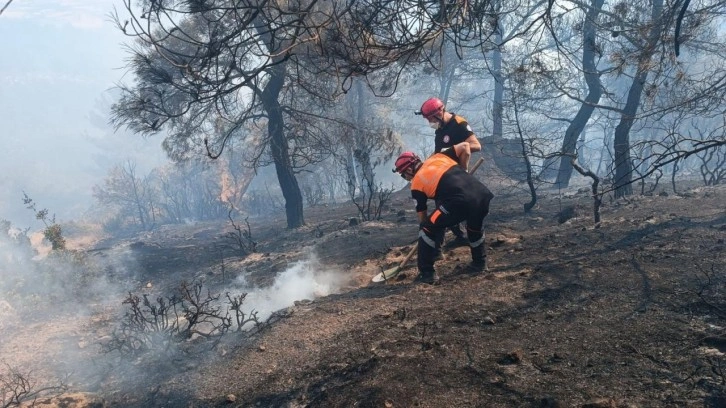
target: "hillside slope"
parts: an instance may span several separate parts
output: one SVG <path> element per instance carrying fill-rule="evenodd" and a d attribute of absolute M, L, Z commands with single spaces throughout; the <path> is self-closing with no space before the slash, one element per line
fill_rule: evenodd
<path fill-rule="evenodd" d="M 404 245 L 416 233 L 413 221 L 366 223 L 353 233 L 335 232 L 322 245 L 323 258 L 349 261 L 351 284 L 340 293 L 309 301 L 296 302 L 272 326 L 242 344 L 235 344 L 223 357 L 202 363 L 154 388 L 154 393 L 134 402 L 125 400 L 115 402 L 160 406 L 183 401 L 193 406 L 334 407 L 404 407 L 639 406 L 723 406 L 726 401 L 726 368 L 725 301 L 722 297 L 726 270 L 726 194 L 723 188 L 697 188 L 682 196 L 660 195 L 613 202 L 603 208 L 603 223 L 598 229 L 593 226 L 586 192 L 544 201 L 535 214 L 521 215 L 515 197 L 499 198 L 486 225 L 492 270 L 484 276 L 457 275 L 457 266 L 468 261 L 468 248 L 451 250 L 437 266 L 443 284 L 433 287 L 410 284 L 416 268 L 409 268 L 402 279 L 380 285 L 367 283 L 376 271 L 394 264 L 409 247 Z M 559 225 L 554 211 L 572 204 L 580 216 Z M 377 252 L 394 240 L 399 242 L 389 252 Z"/>
<path fill-rule="evenodd" d="M 478 277 L 458 273 L 469 260 L 468 247 L 445 251 L 445 259 L 436 265 L 443 282 L 438 286 L 413 285 L 414 261 L 395 282 L 370 284 L 372 275 L 401 261 L 418 232 L 411 203 L 401 191 L 382 220 L 350 226 L 355 209 L 346 205 L 308 209 L 306 227 L 293 231 L 285 230 L 282 220 L 264 220 L 252 225 L 260 252 L 245 258 L 232 256 L 218 247 L 223 225 L 197 225 L 185 230 L 158 231 L 127 242 L 104 243 L 109 248 L 133 246 L 139 266 L 138 289 L 171 287 L 180 280 L 200 275 L 221 288 L 241 278 L 259 285 L 276 285 L 290 266 L 315 254 L 315 265 L 338 278 L 334 288 L 313 289 L 308 300 L 300 299 L 280 312 L 263 329 L 248 335 L 230 333 L 208 353 L 187 353 L 163 361 L 140 358 L 131 363 L 135 370 L 111 367 L 92 386 L 72 391 L 88 391 L 74 406 L 203 407 L 571 407 L 726 407 L 726 300 L 723 296 L 726 280 L 726 187 L 699 187 L 680 195 L 664 194 L 605 202 L 601 226 L 593 226 L 588 192 L 544 192 L 533 214 L 522 215 L 523 196 L 499 194 L 485 223 L 491 271 Z M 98 340 L 112 329 L 113 319 L 96 317 L 86 326 Z M 576 216 L 560 224 L 557 214 L 564 211 Z"/>

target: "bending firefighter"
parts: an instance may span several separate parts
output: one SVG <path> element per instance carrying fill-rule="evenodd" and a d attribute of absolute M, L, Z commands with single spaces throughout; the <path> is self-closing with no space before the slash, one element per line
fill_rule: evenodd
<path fill-rule="evenodd" d="M 472 262 L 466 269 L 471 273 L 479 273 L 487 269 L 484 240 L 483 221 L 489 211 L 489 205 L 493 195 L 487 187 L 465 170 L 470 153 L 468 142 L 463 142 L 443 152 L 434 154 L 424 161 L 412 152 L 403 152 L 396 161 L 394 172 L 398 172 L 405 179 L 411 182 L 412 197 L 416 200 L 416 208 L 420 224 L 418 247 L 418 264 L 419 274 L 415 281 L 434 285 L 438 280 L 434 267 L 434 261 L 440 250 L 439 246 L 447 227 L 465 221 L 467 222 L 467 235 L 471 250 Z M 431 214 L 427 215 L 427 199 L 435 200 L 437 207 Z M 466 162 L 461 164 L 456 160 L 466 157 Z"/>

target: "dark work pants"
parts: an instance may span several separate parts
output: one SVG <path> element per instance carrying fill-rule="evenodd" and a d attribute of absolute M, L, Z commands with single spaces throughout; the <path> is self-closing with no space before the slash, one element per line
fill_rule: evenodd
<path fill-rule="evenodd" d="M 459 223 L 457 223 L 453 225 L 449 227 L 449 228 L 455 236 L 456 237 L 462 237 L 465 235 L 464 234 L 460 227 Z"/>
<path fill-rule="evenodd" d="M 489 211 L 489 203 L 492 197 L 491 192 L 476 202 L 471 203 L 458 200 L 442 200 L 438 202 L 436 210 L 421 224 L 419 233 L 417 262 L 419 271 L 423 276 L 432 276 L 434 272 L 434 260 L 439 250 L 446 228 L 464 221 L 467 221 L 467 237 L 470 243 L 472 259 L 473 263 L 483 265 L 485 261 L 485 251 L 483 225 L 483 221 Z"/>
<path fill-rule="evenodd" d="M 449 226 L 448 229 L 453 233 L 455 237 L 464 237 L 464 232 L 463 232 L 459 223 L 453 223 L 455 224 Z M 436 201 L 436 202 L 437 209 L 440 203 L 439 201 Z M 441 241 L 439 242 L 443 242 L 443 236 L 442 234 Z"/>

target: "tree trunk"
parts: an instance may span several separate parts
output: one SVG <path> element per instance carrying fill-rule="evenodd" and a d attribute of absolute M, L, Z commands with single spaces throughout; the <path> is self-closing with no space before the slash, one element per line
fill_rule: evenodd
<path fill-rule="evenodd" d="M 596 53 L 596 29 L 595 24 L 605 0 L 592 0 L 583 25 L 583 58 L 582 58 L 584 77 L 588 87 L 588 93 L 584 102 L 566 130 L 561 151 L 560 163 L 556 183 L 559 187 L 568 187 L 573 169 L 571 156 L 575 151 L 577 140 L 590 118 L 594 110 L 594 106 L 598 103 L 602 94 L 602 87 L 599 73 L 595 61 Z"/>
<path fill-rule="evenodd" d="M 615 130 L 614 141 L 614 147 L 615 175 L 614 179 L 615 197 L 619 198 L 632 194 L 632 164 L 630 154 L 630 137 L 629 132 L 633 125 L 647 77 L 650 61 L 663 28 L 662 14 L 663 10 L 663 0 L 654 0 L 652 4 L 652 24 L 647 43 L 644 47 L 638 60 L 637 70 L 627 96 L 626 104 L 622 112 L 620 121 Z"/>
<path fill-rule="evenodd" d="M 284 121 L 280 104 L 278 99 L 284 83 L 286 63 L 284 62 L 269 68 L 270 78 L 262 93 L 261 101 L 268 117 L 268 132 L 270 139 L 270 148 L 278 179 L 285 202 L 287 222 L 288 229 L 304 226 L 303 200 L 302 194 L 293 171 L 287 142 L 284 132 Z"/>
<path fill-rule="evenodd" d="M 374 184 L 375 175 L 374 175 L 369 152 L 370 149 L 366 146 L 365 135 L 365 119 L 369 113 L 368 105 L 362 80 L 356 79 L 355 87 L 357 96 L 356 129 L 356 148 L 359 152 L 358 157 L 358 163 L 360 167 L 362 180 L 360 184 L 361 189 L 367 187 L 363 184 Z"/>
<path fill-rule="evenodd" d="M 614 179 L 615 193 L 615 197 L 617 198 L 632 194 L 632 187 L 631 182 L 633 169 L 630 154 L 630 130 L 634 122 L 648 71 L 639 69 L 629 90 L 626 104 L 623 110 L 619 124 L 615 127 L 614 142 L 614 155 L 615 175 Z"/>
<path fill-rule="evenodd" d="M 586 129 L 583 129 L 576 147 L 577 155 L 579 162 L 584 166 L 589 167 L 589 157 L 587 158 L 585 157 L 586 153 L 586 149 L 587 133 Z"/>
<path fill-rule="evenodd" d="M 142 199 L 139 192 L 139 187 L 135 178 L 132 178 L 132 182 L 133 196 L 140 224 L 144 230 L 148 229 L 146 218 L 144 214 L 144 210 L 143 206 Z M 132 174 L 131 177 L 135 177 Z"/>
<path fill-rule="evenodd" d="M 492 53 L 492 73 L 494 81 L 494 95 L 492 109 L 492 116 L 493 120 L 492 127 L 492 135 L 494 140 L 498 140 L 502 138 L 503 134 L 503 106 L 504 84 L 504 79 L 502 73 L 502 55 L 499 47 L 495 47 Z M 494 36 L 495 44 L 499 45 L 502 41 L 502 28 L 500 23 L 498 21 Z"/>
<path fill-rule="evenodd" d="M 346 171 L 346 185 L 349 197 L 352 199 L 354 199 L 356 195 L 356 190 L 359 183 L 356 168 L 356 160 L 354 156 L 354 151 L 353 146 L 348 146 L 347 151 L 347 156 L 345 169 Z"/>
<path fill-rule="evenodd" d="M 138 216 L 139 222 L 144 230 L 147 230 L 147 224 L 143 202 L 142 192 L 140 192 L 141 187 L 140 184 L 141 180 L 137 179 L 135 170 L 136 164 L 129 161 L 125 165 L 123 171 L 128 178 L 131 185 L 132 200 Z"/>
<path fill-rule="evenodd" d="M 451 87 L 455 77 L 456 67 L 461 63 L 453 49 L 454 45 L 446 40 L 443 50 L 439 76 L 439 91 L 438 96 L 446 106 L 450 93 Z"/>

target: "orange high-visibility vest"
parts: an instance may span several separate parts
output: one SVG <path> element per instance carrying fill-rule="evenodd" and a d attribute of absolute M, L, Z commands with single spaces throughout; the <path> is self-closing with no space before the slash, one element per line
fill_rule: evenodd
<path fill-rule="evenodd" d="M 415 175 L 411 182 L 411 190 L 417 190 L 422 192 L 429 198 L 435 198 L 436 189 L 443 174 L 452 167 L 459 164 L 447 155 L 440 153 L 436 153 L 425 160 Z"/>

